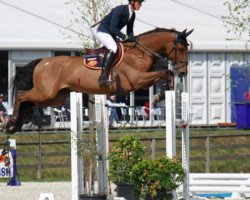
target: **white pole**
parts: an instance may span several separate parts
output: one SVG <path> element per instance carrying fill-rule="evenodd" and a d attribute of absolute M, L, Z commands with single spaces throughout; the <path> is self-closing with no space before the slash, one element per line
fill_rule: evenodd
<path fill-rule="evenodd" d="M 171 159 L 175 157 L 176 155 L 176 135 L 175 110 L 175 92 L 173 91 L 166 91 L 165 94 L 166 116 L 165 114 L 166 118 L 166 153 L 167 157 L 171 158 Z"/>
<path fill-rule="evenodd" d="M 134 116 L 135 106 L 134 108 L 135 104 L 135 96 L 134 92 L 130 92 L 130 105 L 129 109 L 130 123 L 133 124 L 134 124 Z"/>
<path fill-rule="evenodd" d="M 77 154 L 77 145 L 78 137 L 83 135 L 82 134 L 82 94 L 80 93 L 72 92 L 71 91 L 70 96 L 71 122 L 71 172 L 72 192 L 72 200 L 78 200 L 79 198 L 79 194 L 83 194 L 84 189 L 84 185 L 83 183 L 84 179 L 83 174 L 83 162 L 82 158 L 78 157 Z"/>
<path fill-rule="evenodd" d="M 108 163 L 107 158 L 109 142 L 108 135 L 109 130 L 108 115 L 107 107 L 105 106 L 106 102 L 106 95 L 95 95 L 95 105 L 96 121 L 98 124 L 98 128 L 96 129 L 96 133 L 97 149 L 101 156 L 101 159 L 98 159 L 97 165 L 97 169 L 98 191 L 99 194 L 108 194 L 108 180 L 107 175 Z"/>
<path fill-rule="evenodd" d="M 184 169 L 186 174 L 183 185 L 183 195 L 184 199 L 189 199 L 189 149 L 189 120 L 189 98 L 188 93 L 184 92 L 181 94 L 182 104 L 181 102 L 182 110 L 182 119 L 184 123 L 182 126 L 182 165 Z"/>
<path fill-rule="evenodd" d="M 148 107 L 149 111 L 149 114 L 150 126 L 153 126 L 154 121 L 153 108 L 153 104 L 152 106 L 154 95 L 154 88 L 152 85 L 149 89 L 149 109 Z"/>

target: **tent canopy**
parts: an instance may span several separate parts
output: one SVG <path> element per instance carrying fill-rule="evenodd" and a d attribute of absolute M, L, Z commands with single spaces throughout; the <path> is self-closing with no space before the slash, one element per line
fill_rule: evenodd
<path fill-rule="evenodd" d="M 195 29 L 189 38 L 193 50 L 245 50 L 245 43 L 240 41 L 226 41 L 227 34 L 221 16 L 227 14 L 227 9 L 223 4 L 224 0 L 212 0 L 208 1 L 198 0 L 149 0 L 143 3 L 141 10 L 137 12 L 137 16 L 135 24 L 135 33 L 139 34 L 157 27 L 164 28 L 174 28 L 180 32 L 186 28 L 189 30 L 193 28 Z M 1 28 L 0 35 L 0 49 L 13 49 L 38 48 L 42 49 L 61 48 L 80 48 L 79 43 L 66 39 L 62 32 L 67 31 L 71 32 L 67 28 L 73 18 L 71 12 L 72 8 L 71 5 L 65 4 L 66 0 L 26 0 L 22 1 L 18 0 L 0 0 L 0 24 Z M 80 32 L 76 26 L 75 31 Z M 124 0 L 123 3 L 128 3 Z"/>

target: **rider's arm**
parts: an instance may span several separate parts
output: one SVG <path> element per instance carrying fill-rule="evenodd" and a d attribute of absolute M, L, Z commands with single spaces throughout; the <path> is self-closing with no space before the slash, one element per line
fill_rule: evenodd
<path fill-rule="evenodd" d="M 128 24 L 127 25 L 127 35 L 134 35 L 133 29 L 134 25 L 135 17 L 135 12 L 134 12 Z"/>
<path fill-rule="evenodd" d="M 123 8 L 119 6 L 115 8 L 114 8 L 111 18 L 110 31 L 112 35 L 116 35 L 115 36 L 123 39 L 126 38 L 126 35 L 121 32 L 119 28 L 119 21 L 123 16 Z"/>

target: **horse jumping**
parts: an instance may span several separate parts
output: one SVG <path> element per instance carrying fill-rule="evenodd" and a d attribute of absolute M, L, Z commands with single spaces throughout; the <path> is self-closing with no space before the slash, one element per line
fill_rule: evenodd
<path fill-rule="evenodd" d="M 98 81 L 101 71 L 91 69 L 85 66 L 83 57 L 62 56 L 38 59 L 33 61 L 21 69 L 19 73 L 13 78 L 13 90 L 14 106 L 13 115 L 10 121 L 5 128 L 5 132 L 12 133 L 21 129 L 24 118 L 31 118 L 32 107 L 41 107 L 62 105 L 65 101 L 71 91 L 75 91 L 90 94 L 123 94 L 142 89 L 146 89 L 153 85 L 162 78 L 167 78 L 171 72 L 167 69 L 160 71 L 153 71 L 152 65 L 157 58 L 156 55 L 163 54 L 171 61 L 174 66 L 174 73 L 180 76 L 186 76 L 188 71 L 187 69 L 188 61 L 188 47 L 187 36 L 191 34 L 193 30 L 187 32 L 186 30 L 179 32 L 173 29 L 169 29 L 157 28 L 157 29 L 141 34 L 137 38 L 138 43 L 127 42 L 123 44 L 124 48 L 124 56 L 120 64 L 113 68 L 113 77 L 114 81 L 109 85 L 99 85 Z"/>

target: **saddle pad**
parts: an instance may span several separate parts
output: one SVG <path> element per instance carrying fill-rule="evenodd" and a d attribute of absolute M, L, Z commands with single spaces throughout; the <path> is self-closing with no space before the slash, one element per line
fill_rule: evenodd
<path fill-rule="evenodd" d="M 83 64 L 87 67 L 94 70 L 100 70 L 102 69 L 102 65 L 104 57 L 105 57 L 105 53 L 107 52 L 107 49 L 102 47 L 102 48 L 95 50 L 87 50 L 87 52 L 89 51 L 92 53 L 84 55 Z M 114 62 L 113 60 L 112 67 L 117 66 L 120 64 L 123 59 L 124 55 L 124 48 L 122 43 L 119 43 L 117 44 L 118 48 L 117 52 L 115 55 Z"/>

